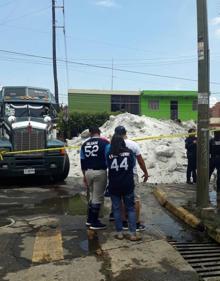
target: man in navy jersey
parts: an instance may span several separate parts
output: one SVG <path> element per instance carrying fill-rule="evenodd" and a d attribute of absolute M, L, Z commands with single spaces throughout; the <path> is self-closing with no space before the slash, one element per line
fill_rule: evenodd
<path fill-rule="evenodd" d="M 104 192 L 106 187 L 107 181 L 107 169 L 105 157 L 105 151 L 106 147 L 109 143 L 107 139 L 100 137 L 100 131 L 98 127 L 91 127 L 89 130 L 91 137 L 84 142 L 81 148 L 80 156 L 81 160 L 81 167 L 83 174 L 84 178 L 84 182 L 86 186 L 90 192 L 90 201 L 88 204 L 88 215 L 86 225 L 90 227 L 90 229 L 103 229 L 107 226 L 99 221 L 99 214 L 101 206 L 104 201 Z"/>

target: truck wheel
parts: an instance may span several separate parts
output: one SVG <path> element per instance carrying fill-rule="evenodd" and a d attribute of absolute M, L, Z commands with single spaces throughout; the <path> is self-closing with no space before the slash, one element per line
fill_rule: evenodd
<path fill-rule="evenodd" d="M 57 181 L 64 181 L 67 177 L 69 173 L 70 165 L 70 163 L 68 155 L 66 155 L 64 159 L 64 166 L 62 174 L 61 174 L 54 176 L 54 180 Z"/>
<path fill-rule="evenodd" d="M 70 163 L 68 155 L 66 155 L 65 159 L 64 162 L 65 160 L 64 168 L 62 176 L 63 180 L 67 178 L 69 173 L 70 167 Z"/>

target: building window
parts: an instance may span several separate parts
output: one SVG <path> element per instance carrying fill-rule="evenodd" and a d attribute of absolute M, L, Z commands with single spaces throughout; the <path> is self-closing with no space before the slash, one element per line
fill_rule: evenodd
<path fill-rule="evenodd" d="M 111 111 L 114 112 L 128 112 L 134 114 L 139 114 L 139 96 L 121 95 L 112 95 L 111 98 Z"/>
<path fill-rule="evenodd" d="M 148 104 L 148 108 L 152 110 L 159 110 L 159 100 L 149 100 Z"/>
<path fill-rule="evenodd" d="M 195 111 L 197 111 L 198 107 L 198 103 L 196 99 L 194 100 L 193 101 L 192 106 L 192 110 Z"/>

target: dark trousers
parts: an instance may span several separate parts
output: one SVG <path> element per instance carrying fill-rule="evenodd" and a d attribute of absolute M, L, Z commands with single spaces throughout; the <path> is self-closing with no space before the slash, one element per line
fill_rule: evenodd
<path fill-rule="evenodd" d="M 216 160 L 211 159 L 209 165 L 209 178 L 210 180 L 211 176 L 215 169 L 217 170 L 217 191 L 219 194 L 220 190 L 220 165 L 219 161 L 214 161 Z"/>
<path fill-rule="evenodd" d="M 197 179 L 196 164 L 196 159 L 192 158 L 188 158 L 187 173 L 186 172 L 187 182 L 190 182 L 191 180 L 191 176 L 192 176 L 194 184 L 195 182 L 196 184 Z"/>

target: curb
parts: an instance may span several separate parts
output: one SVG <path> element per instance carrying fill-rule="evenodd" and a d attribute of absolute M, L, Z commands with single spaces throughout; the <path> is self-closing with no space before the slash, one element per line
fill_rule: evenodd
<path fill-rule="evenodd" d="M 187 224 L 194 228 L 195 228 L 201 231 L 202 230 L 204 230 L 204 226 L 201 220 L 184 208 L 175 206 L 174 204 L 167 200 L 167 198 L 166 193 L 161 190 L 157 187 L 155 189 L 154 187 L 153 193 L 156 198 L 162 206 L 168 210 L 177 217 L 182 220 Z"/>
<path fill-rule="evenodd" d="M 184 208 L 175 206 L 175 205 L 167 200 L 167 197 L 165 192 L 156 187 L 155 189 L 154 187 L 153 193 L 156 198 L 162 206 L 168 210 L 174 215 L 192 227 L 199 230 L 199 231 L 203 231 L 206 230 L 208 235 L 217 242 L 220 243 L 220 228 L 213 227 L 213 226 L 207 223 L 203 223 L 201 220 Z"/>
<path fill-rule="evenodd" d="M 220 228 L 216 227 L 218 228 L 212 226 L 208 224 L 206 224 L 206 227 L 208 235 L 217 242 L 220 243 Z"/>

